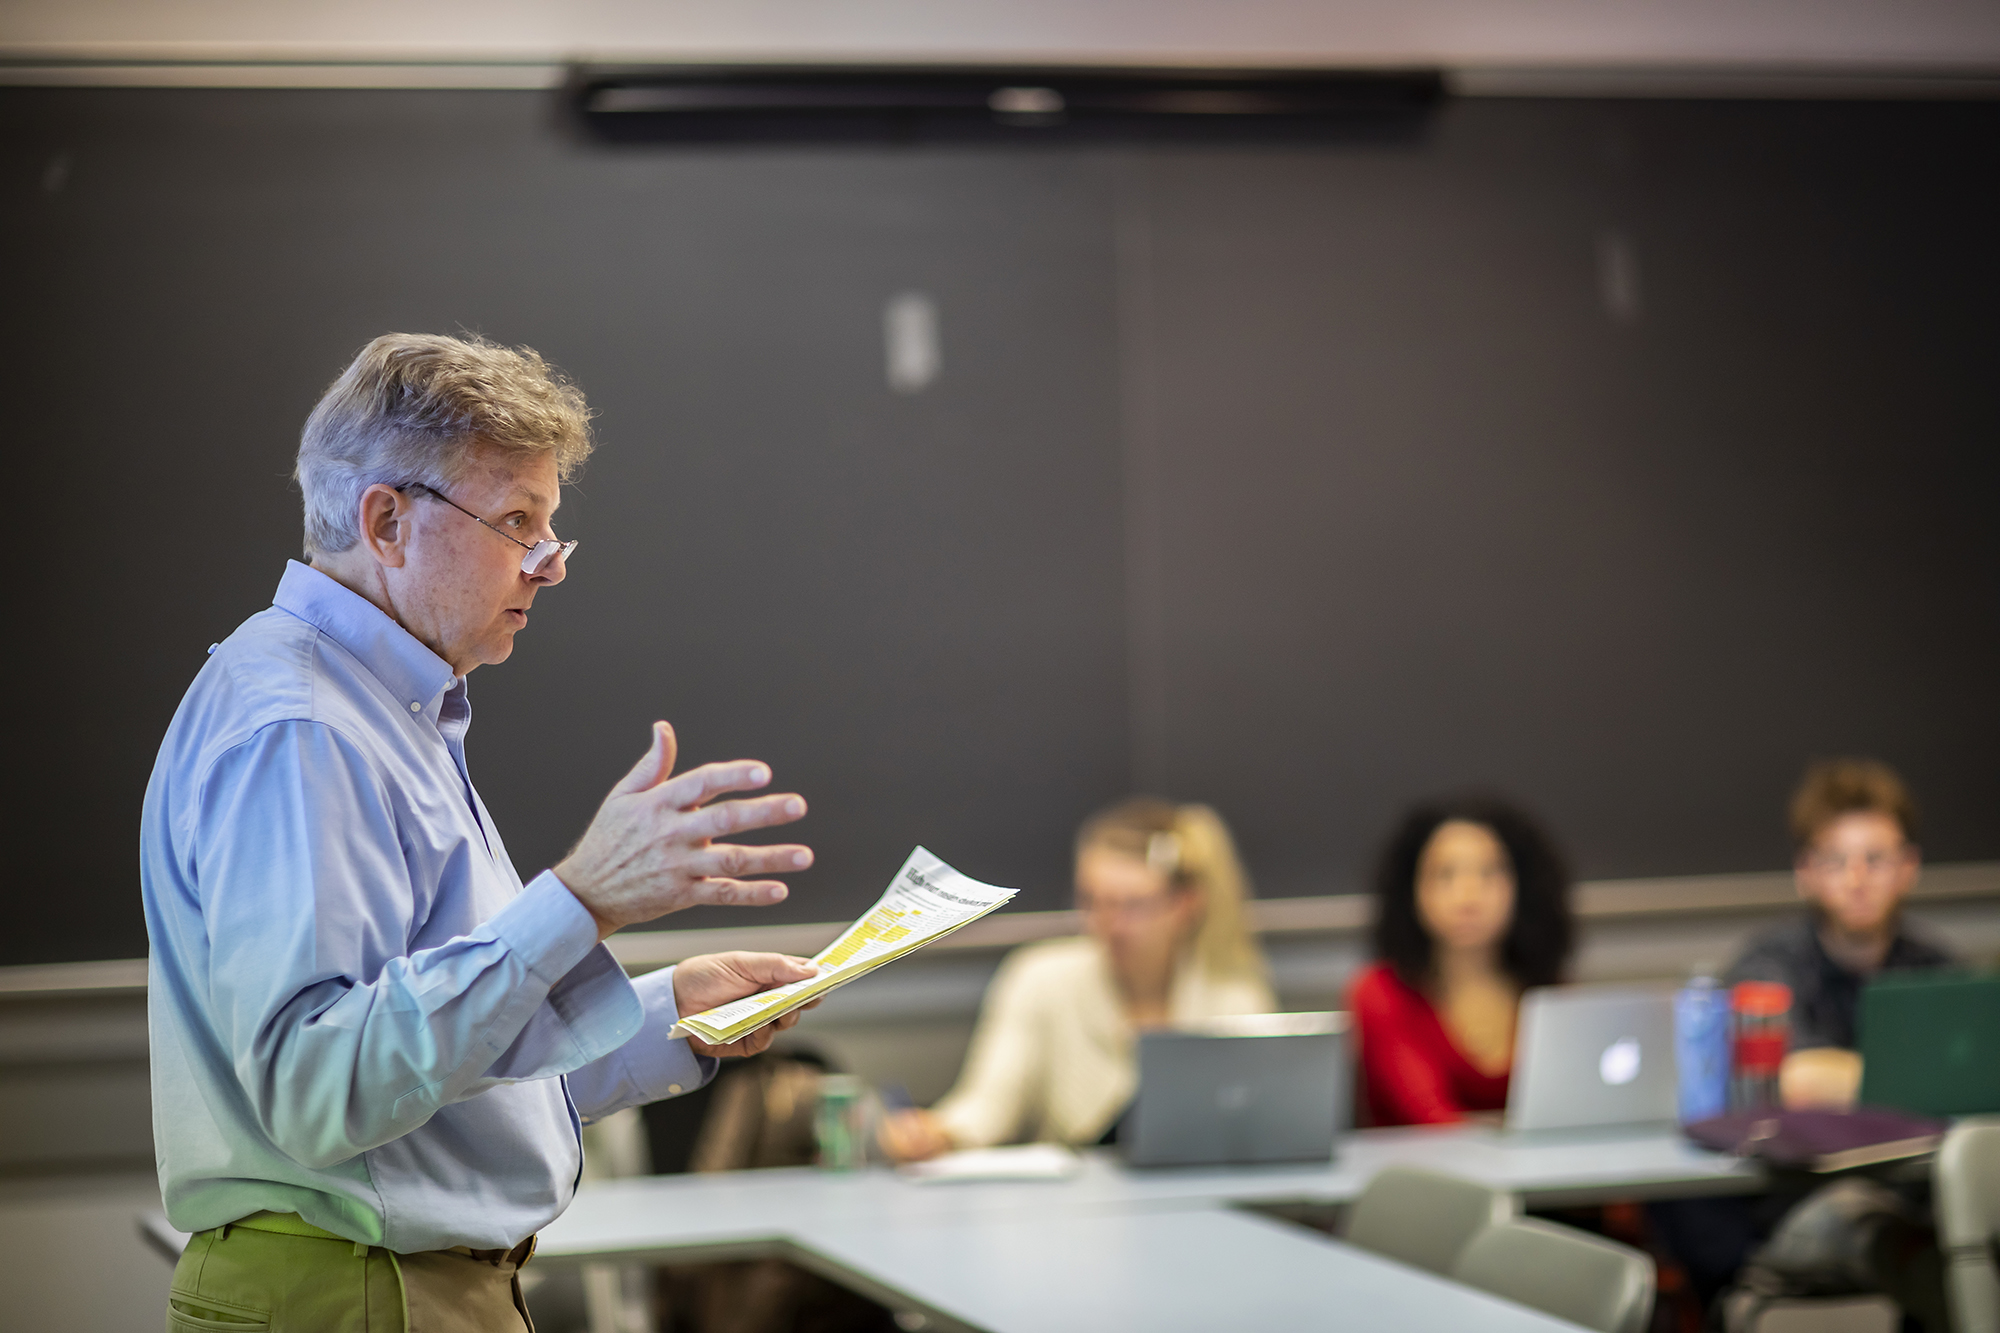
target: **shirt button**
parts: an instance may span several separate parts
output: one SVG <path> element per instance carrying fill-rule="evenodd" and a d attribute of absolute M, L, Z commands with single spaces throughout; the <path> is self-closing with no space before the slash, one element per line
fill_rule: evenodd
<path fill-rule="evenodd" d="M 410 705 L 410 710 L 414 713 L 422 712 L 422 706 L 420 701 L 412 701 Z"/>
<path fill-rule="evenodd" d="M 680 1095 L 683 1091 L 682 1085 L 678 1083 L 671 1083 L 668 1087 L 669 1094 L 675 1096 Z"/>

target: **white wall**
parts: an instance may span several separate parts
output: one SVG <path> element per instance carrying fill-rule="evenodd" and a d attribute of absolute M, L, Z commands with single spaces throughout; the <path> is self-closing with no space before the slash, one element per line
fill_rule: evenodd
<path fill-rule="evenodd" d="M 192 59 L 562 59 L 581 55 L 626 59 L 1037 59 L 1122 62 L 1509 65 L 1753 65 L 2000 70 L 2000 5 L 1991 0 L 1236 0 L 853 0 L 752 0 L 706 5 L 679 0 L 307 0 L 277 5 L 248 0 L 14 0 L 0 9 L 0 56 Z"/>

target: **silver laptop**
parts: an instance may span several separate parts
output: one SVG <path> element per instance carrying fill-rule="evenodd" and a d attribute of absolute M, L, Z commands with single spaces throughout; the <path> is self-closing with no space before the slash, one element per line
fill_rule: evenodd
<path fill-rule="evenodd" d="M 1196 1030 L 1144 1033 L 1139 1040 L 1140 1091 L 1118 1139 L 1128 1162 L 1136 1166 L 1230 1165 L 1331 1159 L 1335 1135 L 1348 1126 L 1350 1101 L 1345 1036 L 1347 1016 L 1338 1012 L 1258 1015 L 1209 1021 Z"/>
<path fill-rule="evenodd" d="M 1625 987 L 1569 986 L 1532 989 L 1523 997 L 1506 1116 L 1507 1130 L 1521 1132 L 1582 1128 L 1655 1126 L 1674 1123 L 1677 1113 L 1672 998 L 1668 991 Z"/>

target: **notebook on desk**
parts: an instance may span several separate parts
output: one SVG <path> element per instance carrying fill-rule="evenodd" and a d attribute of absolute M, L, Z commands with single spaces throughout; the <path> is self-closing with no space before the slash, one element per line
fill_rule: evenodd
<path fill-rule="evenodd" d="M 1139 1039 L 1140 1092 L 1118 1135 L 1120 1147 L 1131 1166 L 1239 1165 L 1331 1159 L 1336 1134 L 1348 1125 L 1350 1100 L 1344 1013 L 1263 1014 L 1210 1021 L 1196 1031 L 1146 1032 Z"/>
<path fill-rule="evenodd" d="M 1565 986 L 1530 989 L 1521 1002 L 1505 1123 L 1508 1132 L 1630 1127 L 1648 1129 L 1675 1123 L 1677 1113 L 1671 993 L 1627 987 Z"/>

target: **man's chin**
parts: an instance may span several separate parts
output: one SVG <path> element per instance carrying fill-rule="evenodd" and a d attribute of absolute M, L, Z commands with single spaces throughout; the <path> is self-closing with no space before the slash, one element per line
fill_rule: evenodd
<path fill-rule="evenodd" d="M 1878 935 L 1889 929 L 1896 915 L 1893 908 L 1885 912 L 1855 911 L 1839 912 L 1822 907 L 1822 918 L 1840 933 L 1855 938 L 1866 938 Z"/>
<path fill-rule="evenodd" d="M 512 654 L 514 647 L 514 631 L 508 630 L 498 636 L 487 646 L 480 659 L 480 665 L 497 665 L 507 660 Z"/>

